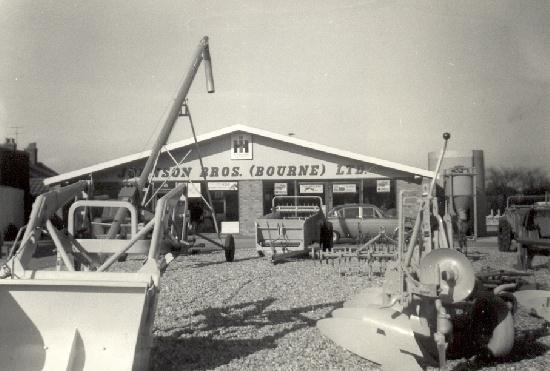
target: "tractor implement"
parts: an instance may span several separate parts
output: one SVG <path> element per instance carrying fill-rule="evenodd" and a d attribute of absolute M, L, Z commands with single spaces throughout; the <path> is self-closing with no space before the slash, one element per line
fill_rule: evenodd
<path fill-rule="evenodd" d="M 147 161 L 140 177 L 121 189 L 118 200 L 89 200 L 94 185 L 84 180 L 56 189 L 39 196 L 34 202 L 28 224 L 18 234 L 7 261 L 0 269 L 0 306 L 2 313 L 0 324 L 0 370 L 148 370 L 152 338 L 152 331 L 159 291 L 161 274 L 173 258 L 171 251 L 183 244 L 175 228 L 179 224 L 186 226 L 186 184 L 182 183 L 151 203 L 154 207 L 146 209 L 154 194 L 147 200 L 151 173 L 177 119 L 201 62 L 205 62 L 208 93 L 214 90 L 211 67 L 208 38 L 204 36 L 194 54 L 191 65 Z M 33 255 L 46 235 L 54 242 L 57 255 L 56 270 L 34 269 L 32 262 Z M 143 258 L 143 264 L 132 272 L 118 272 L 114 267 L 117 262 L 132 254 Z M 227 261 L 233 260 L 234 241 L 232 236 L 227 236 L 225 249 Z M 59 225 L 59 217 L 68 209 L 68 219 L 63 227 Z"/>
<path fill-rule="evenodd" d="M 322 206 L 322 198 L 315 196 L 275 196 L 272 201 L 272 212 L 256 220 L 255 227 L 255 235 L 256 249 L 259 256 L 269 255 L 273 263 L 281 262 L 291 258 L 301 257 L 309 255 L 315 258 L 315 249 L 321 247 L 332 248 L 332 229 L 331 224 L 327 222 Z"/>
<path fill-rule="evenodd" d="M 455 249 L 448 215 L 441 216 L 437 208 L 437 202 L 432 195 L 450 135 L 445 133 L 443 137 L 445 141 L 431 184 L 425 188 L 410 240 L 407 247 L 404 228 L 400 228 L 397 247 L 397 259 L 388 265 L 382 287 L 365 289 L 353 298 L 345 302 L 343 308 L 334 311 L 331 318 L 322 319 L 316 324 L 321 332 L 342 347 L 376 363 L 388 370 L 419 370 L 429 366 L 445 367 L 448 358 L 485 354 L 500 357 L 510 353 L 514 342 L 514 331 L 512 314 L 504 298 L 508 286 L 504 284 L 489 291 L 476 279 L 472 265 L 465 255 Z M 398 209 L 400 227 L 404 224 L 404 200 L 411 195 L 401 190 Z"/>
<path fill-rule="evenodd" d="M 52 225 L 51 219 L 56 212 L 85 190 L 86 182 L 82 182 L 40 195 L 34 203 L 30 220 L 19 248 L 3 267 L 3 277 L 0 281 L 0 306 L 4 317 L 0 324 L 0 334 L 4 340 L 0 349 L 0 368 L 7 370 L 82 370 L 114 369 L 121 370 L 147 370 L 149 362 L 149 355 L 152 342 L 152 329 L 158 296 L 161 271 L 166 261 L 161 249 L 166 233 L 171 208 L 176 204 L 183 190 L 183 185 L 175 188 L 158 201 L 153 219 L 130 240 L 99 240 L 112 250 L 98 248 L 97 242 L 87 246 L 84 239 L 83 245 Z M 45 229 L 52 238 L 61 260 L 58 270 L 35 270 L 29 267 L 30 260 Z M 147 245 L 145 264 L 135 272 L 129 273 L 106 271 L 117 258 L 138 242 Z M 103 262 L 97 253 L 111 253 L 110 258 Z"/>
<path fill-rule="evenodd" d="M 394 261 L 397 257 L 397 241 L 388 236 L 384 227 L 380 227 L 378 234 L 370 239 L 365 243 L 361 245 L 352 247 L 346 246 L 334 246 L 331 250 L 325 251 L 320 250 L 318 256 L 321 264 L 325 263 L 335 265 L 335 260 L 338 264 L 338 274 L 343 275 L 356 272 L 367 274 L 370 278 L 376 270 L 381 274 L 385 271 L 389 262 Z M 356 270 L 354 270 L 354 261 L 356 261 Z"/>

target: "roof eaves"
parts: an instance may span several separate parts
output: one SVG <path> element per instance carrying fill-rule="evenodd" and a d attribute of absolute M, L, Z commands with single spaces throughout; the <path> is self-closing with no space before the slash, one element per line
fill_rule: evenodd
<path fill-rule="evenodd" d="M 426 177 L 433 178 L 434 173 L 431 171 L 376 158 L 311 142 L 301 139 L 287 136 L 240 124 L 236 124 L 228 127 L 197 136 L 197 141 L 201 142 L 234 132 L 241 131 L 293 144 L 298 146 L 353 159 L 364 162 L 371 163 L 375 165 Z M 88 174 L 103 170 L 107 168 L 138 160 L 149 156 L 152 150 L 148 150 L 138 153 L 125 156 L 115 159 L 48 178 L 44 179 L 44 184 L 49 185 L 57 183 Z M 178 141 L 166 145 L 162 151 L 171 150 L 189 145 L 195 142 L 192 137 Z"/>

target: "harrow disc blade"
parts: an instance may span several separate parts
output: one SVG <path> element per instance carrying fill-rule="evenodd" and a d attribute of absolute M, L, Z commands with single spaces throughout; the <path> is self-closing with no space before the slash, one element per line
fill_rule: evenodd
<path fill-rule="evenodd" d="M 344 348 L 362 357 L 382 365 L 383 369 L 394 370 L 423 370 L 418 360 L 422 359 L 423 353 L 417 341 L 418 334 L 413 330 L 417 329 L 424 332 L 419 324 L 407 316 L 389 308 L 381 308 L 373 306 L 362 308 L 342 308 L 333 312 L 333 318 L 323 319 L 318 322 L 317 326 L 323 334 Z"/>

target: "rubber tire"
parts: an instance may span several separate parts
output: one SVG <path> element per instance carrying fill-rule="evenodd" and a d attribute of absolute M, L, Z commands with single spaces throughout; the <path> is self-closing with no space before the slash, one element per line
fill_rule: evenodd
<path fill-rule="evenodd" d="M 470 337 L 475 348 L 476 353 L 492 357 L 501 357 L 509 354 L 513 346 L 514 334 L 514 326 L 512 314 L 508 306 L 504 300 L 494 295 L 491 294 L 478 297 L 473 303 L 470 326 Z"/>
<path fill-rule="evenodd" d="M 224 248 L 226 261 L 228 262 L 232 262 L 234 261 L 235 249 L 235 243 L 233 235 L 229 234 L 225 238 Z"/>
<path fill-rule="evenodd" d="M 511 226 L 507 219 L 503 218 L 499 220 L 498 233 L 498 250 L 502 252 L 507 252 L 511 251 L 511 245 L 512 235 Z"/>
<path fill-rule="evenodd" d="M 521 270 L 526 271 L 530 268 L 529 265 L 529 258 L 528 249 L 523 247 L 522 245 L 518 245 L 517 257 L 518 257 L 517 263 L 517 267 Z"/>
<path fill-rule="evenodd" d="M 324 239 L 326 239 L 324 245 L 328 251 L 332 251 L 333 245 L 334 234 L 333 227 L 332 223 L 328 222 L 327 221 L 325 225 L 326 231 L 326 235 L 325 233 Z"/>
<path fill-rule="evenodd" d="M 338 243 L 340 239 L 340 234 L 336 231 L 332 231 L 332 243 L 335 244 L 333 243 Z"/>

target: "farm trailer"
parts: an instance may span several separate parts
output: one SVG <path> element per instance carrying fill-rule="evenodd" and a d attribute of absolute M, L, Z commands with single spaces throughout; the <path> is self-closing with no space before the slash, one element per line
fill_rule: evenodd
<path fill-rule="evenodd" d="M 534 256 L 539 255 L 550 255 L 550 203 L 548 200 L 548 194 L 544 196 L 512 196 L 508 198 L 505 213 L 499 220 L 498 245 L 500 251 L 511 251 L 516 250 L 518 255 L 518 267 L 524 270 L 531 268 L 531 263 Z M 536 201 L 541 199 L 545 201 Z"/>
<path fill-rule="evenodd" d="M 272 212 L 256 220 L 255 237 L 256 250 L 260 256 L 270 255 L 273 263 L 289 258 L 311 255 L 315 256 L 315 248 L 332 249 L 332 226 L 327 221 L 323 211 L 321 198 L 316 196 L 275 196 L 272 201 Z"/>

